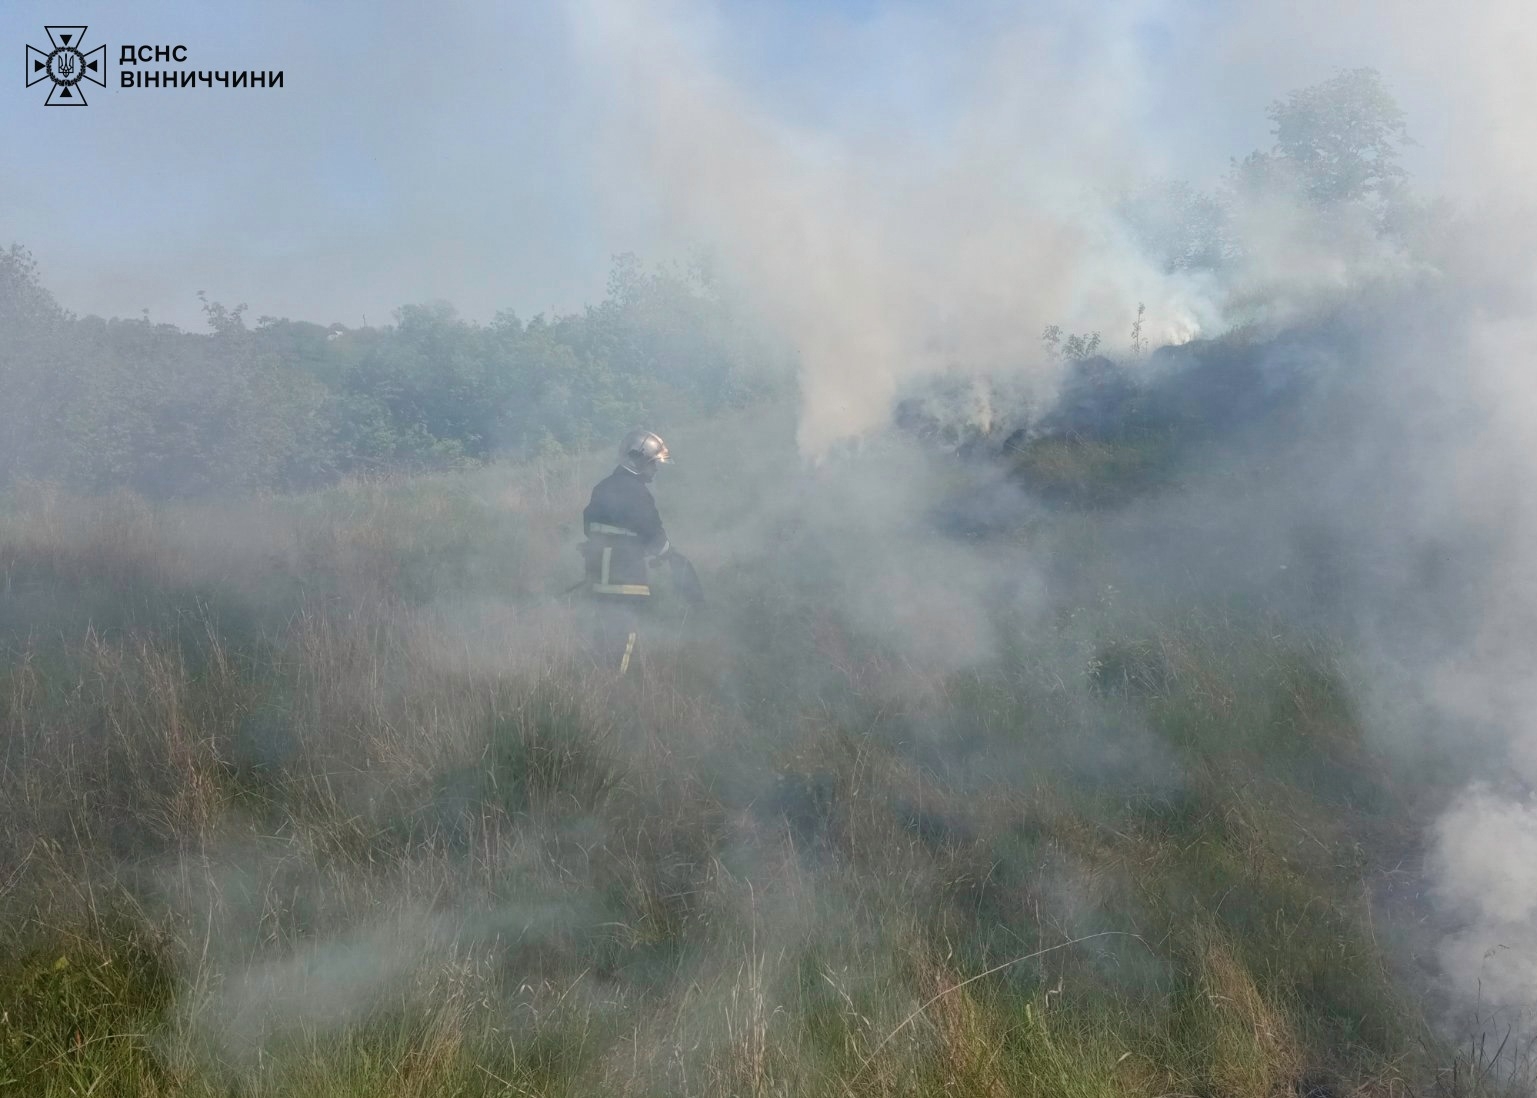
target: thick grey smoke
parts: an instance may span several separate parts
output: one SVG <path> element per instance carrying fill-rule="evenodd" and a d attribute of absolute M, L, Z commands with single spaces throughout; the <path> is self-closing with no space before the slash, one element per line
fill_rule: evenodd
<path fill-rule="evenodd" d="M 942 107 L 883 99 L 904 79 L 872 80 L 876 106 L 784 102 L 743 66 L 732 14 L 703 5 L 586 0 L 569 19 L 575 73 L 601 124 L 592 164 L 607 215 L 675 245 L 700 244 L 800 359 L 799 457 L 824 459 L 811 471 L 749 429 L 731 443 L 741 462 L 720 478 L 679 470 L 679 495 L 752 498 L 748 513 L 705 524 L 659 486 L 680 543 L 717 568 L 785 538 L 823 564 L 830 597 L 893 654 L 885 689 L 897 695 L 998 655 L 997 614 L 1027 628 L 1052 604 L 1044 561 L 1017 546 L 968 545 L 935 531 L 929 508 L 949 492 L 945 471 L 882 432 L 908 383 L 937 372 L 959 380 L 952 416 L 987 435 L 1023 406 L 1049 406 L 1061 368 L 1040 347 L 1042 328 L 1103 332 L 1110 352 L 1123 352 L 1140 303 L 1149 345 L 1179 345 L 1251 320 L 1275 332 L 1350 308 L 1353 337 L 1314 363 L 1321 410 L 1301 437 L 1263 440 L 1241 456 L 1277 470 L 1242 486 L 1206 484 L 1129 508 L 1108 534 L 1121 584 L 1172 603 L 1221 585 L 1252 591 L 1296 569 L 1302 530 L 1341 560 L 1330 596 L 1299 589 L 1349 620 L 1365 685 L 1361 702 L 1380 741 L 1412 750 L 1466 739 L 1482 779 L 1457 797 L 1428 837 L 1435 892 L 1452 927 L 1440 950 L 1449 984 L 1515 1004 L 1537 1000 L 1536 860 L 1537 680 L 1530 655 L 1537 637 L 1537 382 L 1537 299 L 1531 277 L 1534 51 L 1520 6 L 1286 4 L 1196 13 L 1162 2 L 1048 6 L 1031 15 L 989 5 L 929 16 L 903 9 L 831 33 L 859 70 L 905 66 Z M 1263 106 L 1288 90 L 1362 63 L 1381 68 L 1422 138 L 1422 185 L 1446 192 L 1458 213 L 1431 223 L 1435 239 L 1414 251 L 1349 215 L 1328 219 L 1280 196 L 1236 210 L 1248 257 L 1224 279 L 1162 269 L 1116 214 L 1117 196 L 1149 179 L 1186 174 L 1209 186 L 1232 156 L 1264 143 Z M 222 991 L 214 1012 L 236 1016 L 294 1007 L 310 994 L 309 961 L 340 994 L 306 1008 L 337 1019 L 412 973 L 368 927 L 334 952 L 251 972 Z M 446 665 L 494 635 L 510 637 L 510 656 L 477 674 L 539 666 L 550 626 L 482 607 L 435 606 L 420 648 Z M 1162 761 L 1139 728 L 1119 728 L 1091 748 L 1155 769 Z M 443 948 L 434 921 L 404 919 L 405 949 Z M 1085 651 L 1042 654 L 1043 674 L 1084 665 Z M 1001 486 L 995 505 L 1026 514 L 1035 503 Z M 425 268 L 454 265 L 441 241 Z M 1248 131 L 1226 121 L 1241 112 L 1256 120 Z"/>
<path fill-rule="evenodd" d="M 728 75 L 704 11 L 672 4 L 661 19 L 655 6 L 597 2 L 584 6 L 576 22 L 584 67 L 605 78 L 616 163 L 640 168 L 636 185 L 651 197 L 674 232 L 706 242 L 771 323 L 790 337 L 802 360 L 801 448 L 811 457 L 884 423 L 903 380 L 958 363 L 976 371 L 1036 364 L 1040 331 L 1049 323 L 1117 332 L 1130 328 L 1139 299 L 1149 304 L 1148 338 L 1158 343 L 1186 339 L 1216 322 L 1215 308 L 1192 280 L 1159 275 L 1108 213 L 1108 196 L 1132 175 L 1141 142 L 1127 121 L 1137 80 L 1106 82 L 1101 74 L 1110 68 L 1126 75 L 1125 14 L 1100 22 L 1087 57 L 1064 51 L 1061 36 L 1072 31 L 1012 21 L 949 42 L 954 105 L 943 120 L 912 118 L 855 136 L 786 122 Z M 931 27 L 896 16 L 889 29 L 901 54 Z"/>
<path fill-rule="evenodd" d="M 985 7 L 974 22 L 896 12 L 843 44 L 857 57 L 882 49 L 923 75 L 942 71 L 951 109 L 940 121 L 894 107 L 890 123 L 842 129 L 839 117 L 787 119 L 732 68 L 729 35 L 710 8 L 634 4 L 588 2 L 574 19 L 580 54 L 611 102 L 612 147 L 672 233 L 702 240 L 801 355 L 800 449 L 810 458 L 888 423 L 892 402 L 911 378 L 946 370 L 1007 379 L 1045 401 L 1056 379 L 1036 340 L 1045 324 L 1105 332 L 1109 351 L 1121 351 L 1138 303 L 1145 303 L 1153 346 L 1219 334 L 1235 323 L 1259 321 L 1272 331 L 1366 301 L 1378 301 L 1350 360 L 1323 371 L 1350 391 L 1351 417 L 1323 425 L 1323 459 L 1296 445 L 1266 510 L 1251 499 L 1198 495 L 1188 514 L 1207 527 L 1271 531 L 1280 545 L 1305 523 L 1363 562 L 1341 590 L 1360 636 L 1362 666 L 1379 668 L 1363 700 L 1384 743 L 1450 742 L 1475 727 L 1494 769 L 1516 784 L 1472 788 L 1434 829 L 1430 862 L 1449 918 L 1463 924 L 1443 948 L 1447 977 L 1461 992 L 1493 991 L 1509 1002 L 1535 1001 L 1530 841 L 1537 819 L 1527 793 L 1537 776 L 1532 649 L 1537 639 L 1537 587 L 1530 548 L 1537 530 L 1536 299 L 1531 281 L 1534 55 L 1533 27 L 1522 4 L 1269 5 L 1196 15 L 1171 5 L 1132 3 L 1034 15 Z M 1112 198 L 1124 187 L 1195 164 L 1204 184 L 1228 155 L 1265 142 L 1262 133 L 1199 132 L 1217 96 L 1252 100 L 1254 114 L 1287 90 L 1359 64 L 1381 68 L 1423 142 L 1410 160 L 1425 191 L 1451 203 L 1428 216 L 1414 246 L 1382 236 L 1366 215 L 1322 215 L 1280 195 L 1234 208 L 1247 257 L 1223 282 L 1158 269 L 1115 218 Z M 1495 948 L 1526 951 L 1492 982 L 1479 959 Z M 1420 561 L 1450 557 L 1462 588 L 1423 577 Z M 1197 33 L 1148 50 L 1150 26 Z M 988 426 L 997 413 L 985 398 L 960 413 Z M 963 636 L 946 640 L 945 652 L 969 650 Z M 956 620 L 927 607 L 924 621 Z M 1399 686 L 1417 681 L 1411 704 Z"/>
<path fill-rule="evenodd" d="M 1485 37 L 1459 28 L 1468 80 L 1449 95 L 1426 83 L 1428 52 L 1452 15 L 1427 11 L 1424 34 L 1406 31 L 1385 9 L 1370 16 L 1278 8 L 1205 19 L 1171 5 L 1123 3 L 1079 14 L 1056 6 L 1030 13 L 983 6 L 966 19 L 897 12 L 876 17 L 842 43 L 853 55 L 916 73 L 945 104 L 943 112 L 914 110 L 899 98 L 879 122 L 838 101 L 809 117 L 790 117 L 733 65 L 739 58 L 724 14 L 693 4 L 638 5 L 603 1 L 583 5 L 573 19 L 579 66 L 594 75 L 608 108 L 606 150 L 616 173 L 631 173 L 616 199 L 627 211 L 649 201 L 666 236 L 705 242 L 801 355 L 804 403 L 799 437 L 808 456 L 879 425 L 906 379 L 947 368 L 1051 378 L 1036 341 L 1046 324 L 1105 333 L 1107 350 L 1123 349 L 1140 303 L 1147 307 L 1141 338 L 1155 346 L 1218 333 L 1236 322 L 1295 320 L 1371 281 L 1408 275 L 1414 261 L 1363 216 L 1320 215 L 1279 194 L 1236 206 L 1234 226 L 1247 242 L 1246 262 L 1219 287 L 1201 273 L 1162 270 L 1136 243 L 1114 208 L 1119 194 L 1153 179 L 1179 173 L 1213 185 L 1231 156 L 1266 141 L 1259 122 L 1265 100 L 1347 65 L 1380 65 L 1413 108 L 1427 101 L 1461 116 L 1506 102 L 1510 73 L 1488 72 L 1474 54 L 1499 36 L 1493 19 Z M 1469 160 L 1504 165 L 1503 149 L 1462 133 L 1438 175 L 1458 184 L 1481 179 Z M 1229 130 L 1231 89 L 1255 89 L 1264 73 L 1248 133 Z M 1208 117 L 1228 144 L 1192 147 L 1191 129 Z M 1161 38 L 1200 31 L 1198 42 Z"/>

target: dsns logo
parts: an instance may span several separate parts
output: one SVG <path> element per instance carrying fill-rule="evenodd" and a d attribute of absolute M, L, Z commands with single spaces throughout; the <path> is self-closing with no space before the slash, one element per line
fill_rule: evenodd
<path fill-rule="evenodd" d="M 30 87 L 47 78 L 53 84 L 46 101 L 47 106 L 87 106 L 81 82 L 86 80 L 105 88 L 105 44 L 83 53 L 80 44 L 88 28 L 84 26 L 46 26 L 45 30 L 53 45 L 50 53 L 31 46 L 26 46 L 26 85 Z"/>

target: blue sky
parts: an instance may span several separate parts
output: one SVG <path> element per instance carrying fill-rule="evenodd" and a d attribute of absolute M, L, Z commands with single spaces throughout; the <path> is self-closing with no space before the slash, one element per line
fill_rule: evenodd
<path fill-rule="evenodd" d="M 626 250 L 659 259 L 694 244 L 648 214 L 642 168 L 618 164 L 600 146 L 613 88 L 592 76 L 572 44 L 572 8 L 561 4 L 299 2 L 125 3 L 10 0 L 0 11 L 0 36 L 19 63 L 24 43 L 45 44 L 44 23 L 89 24 L 86 45 L 108 44 L 109 86 L 77 110 L 43 108 L 45 87 L 23 88 L 19 72 L 0 82 L 0 244 L 24 243 L 40 261 L 47 284 L 74 310 L 199 324 L 195 292 L 266 314 L 353 325 L 382 322 L 401 303 L 443 299 L 480 320 L 507 306 L 523 314 L 574 309 L 601 296 L 610 255 Z M 702 51 L 756 109 L 779 124 L 855 147 L 870 134 L 922 143 L 945 141 L 978 46 L 1021 19 L 1034 20 L 1061 52 L 1095 59 L 1100 22 L 1078 5 L 812 3 L 760 4 L 736 1 L 717 5 L 658 3 L 659 18 L 678 18 L 701 37 Z M 1265 139 L 1263 105 L 1290 86 L 1327 74 L 1336 57 L 1351 64 L 1349 40 L 1235 84 L 1209 56 L 1208 35 L 1222 33 L 1221 7 L 1212 3 L 1117 3 L 1110 25 L 1130 27 L 1143 121 L 1166 158 L 1200 180 Z M 284 89 L 120 89 L 118 50 L 124 43 L 186 44 L 189 69 L 283 69 Z M 1123 77 L 1102 67 L 1086 77 L 1111 83 Z"/>
<path fill-rule="evenodd" d="M 62 299 L 75 309 L 191 322 L 196 316 L 195 291 L 264 312 L 352 324 L 381 321 L 399 303 L 442 297 L 482 313 L 496 301 L 528 310 L 578 304 L 600 287 L 609 247 L 589 218 L 577 96 L 562 65 L 553 13 L 465 5 L 421 6 L 291 3 L 180 5 L 157 3 L 7 5 L 0 20 L 0 40 L 45 43 L 44 22 L 88 24 L 87 44 L 109 43 L 109 87 L 92 90 L 86 109 L 43 108 L 41 88 L 6 87 L 0 98 L 7 151 L 0 165 L 0 238 L 29 246 Z M 186 44 L 190 68 L 283 69 L 284 89 L 119 89 L 118 46 L 127 42 Z"/>

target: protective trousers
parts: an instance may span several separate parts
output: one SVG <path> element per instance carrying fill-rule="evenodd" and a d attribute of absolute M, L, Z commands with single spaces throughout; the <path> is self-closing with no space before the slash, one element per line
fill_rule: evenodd
<path fill-rule="evenodd" d="M 643 609 L 638 599 L 608 599 L 598 596 L 595 601 L 595 623 L 594 652 L 599 666 L 616 671 L 621 675 L 626 675 L 637 662 L 636 648 L 643 617 Z"/>

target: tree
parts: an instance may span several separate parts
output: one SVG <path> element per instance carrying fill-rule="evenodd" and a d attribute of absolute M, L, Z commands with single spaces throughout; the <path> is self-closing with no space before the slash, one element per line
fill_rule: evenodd
<path fill-rule="evenodd" d="M 1384 202 L 1397 196 L 1408 176 L 1398 161 L 1401 148 L 1413 143 L 1406 130 L 1404 114 L 1373 68 L 1346 70 L 1322 83 L 1290 93 L 1285 100 L 1273 103 L 1267 111 L 1276 143 L 1270 153 L 1255 152 L 1235 167 L 1236 182 L 1243 188 L 1294 187 L 1321 209 L 1341 203 Z"/>
<path fill-rule="evenodd" d="M 24 248 L 14 245 L 0 254 L 0 382 L 0 484 L 29 471 L 33 455 L 49 445 L 52 435 L 48 418 L 64 401 L 65 383 L 61 380 L 55 354 L 59 333 L 71 319 L 39 281 L 35 259 Z"/>
<path fill-rule="evenodd" d="M 1233 258 L 1236 248 L 1228 210 L 1220 199 L 1199 190 L 1182 180 L 1154 180 L 1120 196 L 1118 212 L 1143 248 L 1167 271 L 1188 270 L 1217 270 Z"/>
<path fill-rule="evenodd" d="M 403 305 L 393 326 L 344 332 L 266 316 L 247 328 L 244 305 L 229 308 L 198 293 L 210 333 L 196 334 L 142 320 L 76 319 L 59 306 L 37 278 L 36 264 L 23 249 L 0 253 L 0 487 L 23 477 L 47 477 L 90 491 L 125 486 L 154 495 L 191 496 L 252 489 L 309 487 L 353 470 L 420 470 L 606 442 L 637 422 L 712 413 L 750 398 L 768 385 L 769 348 L 706 277 L 673 269 L 649 270 L 631 255 L 617 258 L 606 300 L 577 314 L 528 321 L 504 311 L 488 327 L 460 318 L 448 304 Z"/>

